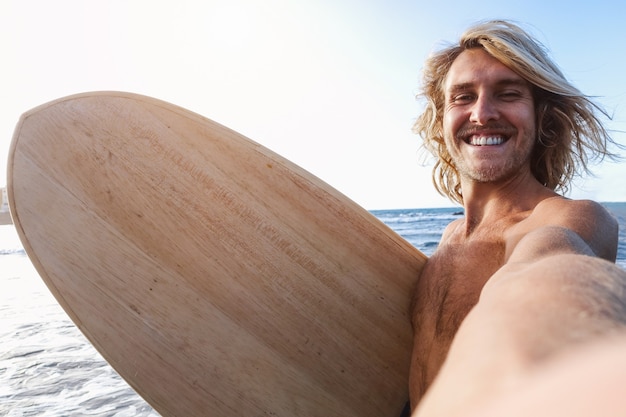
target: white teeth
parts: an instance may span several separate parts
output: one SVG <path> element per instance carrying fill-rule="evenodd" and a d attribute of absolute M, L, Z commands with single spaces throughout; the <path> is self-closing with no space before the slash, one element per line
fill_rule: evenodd
<path fill-rule="evenodd" d="M 499 145 L 503 143 L 504 142 L 504 138 L 500 137 L 472 137 L 470 143 L 475 146 L 488 146 Z"/>

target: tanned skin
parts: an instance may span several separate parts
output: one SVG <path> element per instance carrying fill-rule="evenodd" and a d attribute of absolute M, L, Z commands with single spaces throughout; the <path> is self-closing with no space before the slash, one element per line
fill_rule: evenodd
<path fill-rule="evenodd" d="M 456 58 L 446 77 L 443 128 L 446 145 L 461 178 L 465 216 L 451 223 L 444 232 L 439 246 L 422 271 L 415 294 L 412 315 L 415 336 L 410 378 L 411 405 L 419 416 L 447 416 L 462 415 L 493 398 L 496 393 L 516 385 L 536 363 L 591 335 L 610 334 L 621 325 L 618 319 L 604 317 L 585 301 L 583 287 L 588 286 L 590 271 L 607 270 L 599 281 L 626 281 L 623 271 L 614 265 L 617 251 L 617 222 L 603 207 L 594 202 L 569 200 L 542 185 L 532 176 L 530 160 L 535 141 L 535 108 L 532 85 L 480 48 L 465 50 Z M 573 287 L 572 294 L 562 292 L 568 286 Z"/>

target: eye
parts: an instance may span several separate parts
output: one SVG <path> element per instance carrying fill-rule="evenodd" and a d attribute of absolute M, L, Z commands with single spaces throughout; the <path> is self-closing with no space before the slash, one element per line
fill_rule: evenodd
<path fill-rule="evenodd" d="M 505 101 L 514 101 L 522 97 L 522 93 L 516 90 L 507 90 L 502 92 L 498 96 Z"/>
<path fill-rule="evenodd" d="M 474 100 L 474 95 L 473 95 L 469 93 L 461 93 L 463 94 L 458 94 L 451 97 L 450 102 L 456 104 L 465 104 L 469 103 Z"/>

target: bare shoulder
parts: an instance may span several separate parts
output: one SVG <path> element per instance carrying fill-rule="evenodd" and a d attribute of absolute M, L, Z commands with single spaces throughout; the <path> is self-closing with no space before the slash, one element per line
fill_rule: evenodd
<path fill-rule="evenodd" d="M 618 222 L 605 207 L 598 203 L 590 200 L 572 200 L 561 197 L 556 197 L 544 200 L 537 205 L 531 216 L 537 218 L 537 220 L 543 219 L 547 225 L 561 226 L 576 232 L 582 238 L 586 240 L 593 240 L 595 234 L 605 237 L 613 237 L 617 240 L 618 226 Z"/>
<path fill-rule="evenodd" d="M 464 222 L 464 218 L 460 218 L 453 221 L 447 225 L 443 232 L 442 236 L 440 240 L 440 243 L 447 243 L 455 233 L 455 232 Z"/>
<path fill-rule="evenodd" d="M 558 196 L 545 199 L 538 204 L 533 211 L 532 216 L 545 216 L 551 220 L 568 221 L 576 220 L 577 222 L 583 219 L 590 222 L 601 223 L 606 223 L 616 224 L 616 221 L 606 208 L 597 202 L 590 200 L 574 200 Z"/>
<path fill-rule="evenodd" d="M 535 246 L 540 239 L 554 245 L 579 243 L 579 247 L 583 245 L 588 247 L 590 254 L 613 261 L 615 260 L 617 250 L 618 224 L 615 218 L 600 204 L 590 200 L 572 200 L 561 197 L 553 197 L 541 201 L 534 209 L 524 223 L 521 233 L 526 245 L 532 240 Z M 580 252 L 587 252 L 586 248 Z"/>

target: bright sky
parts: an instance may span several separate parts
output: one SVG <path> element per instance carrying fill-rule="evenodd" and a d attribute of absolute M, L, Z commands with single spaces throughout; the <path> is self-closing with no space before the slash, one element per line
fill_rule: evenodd
<path fill-rule="evenodd" d="M 585 93 L 599 97 L 599 102 L 615 115 L 608 128 L 626 131 L 625 27 L 626 6 L 612 0 L 585 2 L 530 0 L 504 1 L 332 0 L 179 0 L 172 2 L 145 0 L 3 0 L 0 10 L 0 51 L 2 58 L 0 85 L 0 187 L 6 183 L 6 161 L 12 133 L 21 113 L 47 101 L 84 91 L 119 90 L 149 95 L 185 107 L 236 130 L 297 163 L 369 209 L 443 207 L 451 204 L 432 189 L 429 166 L 420 165 L 419 138 L 411 133 L 411 124 L 421 109 L 415 99 L 422 63 L 432 48 L 443 41 L 455 41 L 469 24 L 488 18 L 513 18 L 532 31 L 548 48 L 568 77 Z M 577 182 L 571 197 L 626 202 L 626 164 L 603 163 L 595 168 L 596 178 Z M 626 133 L 616 133 L 618 141 L 626 145 Z"/>

